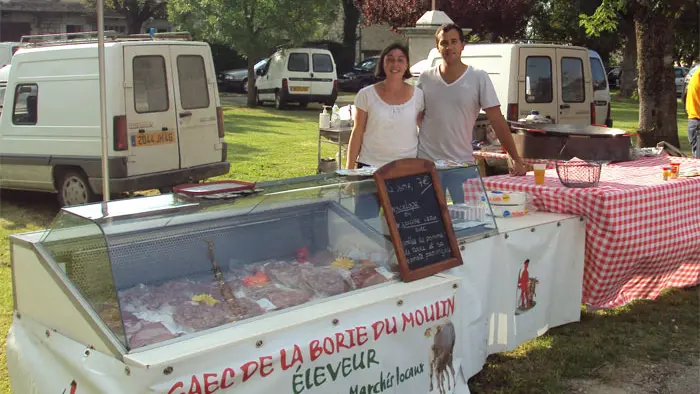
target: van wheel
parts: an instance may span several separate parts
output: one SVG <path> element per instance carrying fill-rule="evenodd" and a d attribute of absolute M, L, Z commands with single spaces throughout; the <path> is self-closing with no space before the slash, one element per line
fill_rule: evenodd
<path fill-rule="evenodd" d="M 278 109 L 284 109 L 285 105 L 284 99 L 281 96 L 280 92 L 276 90 L 275 95 L 275 108 Z"/>
<path fill-rule="evenodd" d="M 249 93 L 248 92 L 248 83 L 247 78 L 242 81 L 242 89 L 245 94 Z"/>
<path fill-rule="evenodd" d="M 79 170 L 69 170 L 64 172 L 63 172 L 59 179 L 58 186 L 58 198 L 60 206 L 66 206 L 81 205 L 97 201 L 96 195 L 91 188 L 84 173 Z"/>

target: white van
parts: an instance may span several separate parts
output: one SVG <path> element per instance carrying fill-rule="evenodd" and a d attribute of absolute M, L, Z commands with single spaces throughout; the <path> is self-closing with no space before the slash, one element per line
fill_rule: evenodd
<path fill-rule="evenodd" d="M 115 193 L 170 187 L 184 183 L 194 182 L 227 173 L 230 166 L 224 141 L 223 121 L 210 47 L 206 43 L 171 39 L 115 39 L 105 41 L 106 81 L 106 104 L 108 121 L 110 190 Z M 57 192 L 60 205 L 74 205 L 95 201 L 102 190 L 100 104 L 98 73 L 97 43 L 90 39 L 79 42 L 48 42 L 24 45 L 13 57 L 5 98 L 6 107 L 0 116 L 0 188 Z"/>
<path fill-rule="evenodd" d="M 589 54 L 591 66 L 592 79 L 594 100 L 594 104 L 596 108 L 596 124 L 601 125 L 605 125 L 608 127 L 612 127 L 613 123 L 611 116 L 611 96 L 607 76 L 603 62 L 599 54 L 593 50 L 589 50 Z"/>
<path fill-rule="evenodd" d="M 571 124 L 597 124 L 597 119 L 592 82 L 591 64 L 588 49 L 580 47 L 550 44 L 506 43 L 502 44 L 467 44 L 462 53 L 462 61 L 467 64 L 486 71 L 490 76 L 501 104 L 501 108 L 506 119 L 515 121 L 528 115 L 533 111 L 538 111 L 540 115 L 551 118 L 554 123 Z M 443 59 L 434 47 L 428 55 L 428 67 L 433 67 L 439 64 Z"/>
<path fill-rule="evenodd" d="M 311 48 L 289 48 L 280 50 L 272 55 L 267 65 L 257 72 L 258 76 L 256 80 L 256 98 L 259 105 L 267 101 L 273 101 L 278 109 L 284 108 L 287 103 L 293 102 L 297 103 L 303 108 L 310 102 L 318 102 L 329 106 L 335 103 L 338 92 L 336 66 L 331 52 L 325 49 Z"/>

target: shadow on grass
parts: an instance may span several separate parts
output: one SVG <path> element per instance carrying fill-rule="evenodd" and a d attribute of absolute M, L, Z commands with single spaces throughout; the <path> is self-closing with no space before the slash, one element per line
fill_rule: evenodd
<path fill-rule="evenodd" d="M 239 161 L 245 161 L 251 159 L 257 158 L 258 153 L 264 152 L 264 150 L 252 147 L 248 145 L 243 144 L 231 143 L 227 142 L 227 160 L 232 163 Z"/>
<path fill-rule="evenodd" d="M 700 342 L 697 337 L 700 324 L 700 287 L 692 288 L 667 290 L 656 300 L 641 300 L 617 309 L 594 312 L 582 312 L 581 321 L 552 329 L 546 334 L 522 345 L 513 352 L 491 355 L 482 371 L 468 381 L 472 393 L 539 393 L 570 392 L 566 381 L 570 379 L 600 378 L 599 370 L 606 365 L 619 366 L 626 360 L 635 359 L 648 363 L 669 360 L 689 365 L 700 356 Z"/>
<path fill-rule="evenodd" d="M 13 232 L 24 229 L 28 227 L 45 227 L 49 225 L 59 210 L 56 193 L 48 193 L 11 190 L 2 189 L 0 192 L 0 217 L 9 223 L 2 227 L 9 232 Z"/>

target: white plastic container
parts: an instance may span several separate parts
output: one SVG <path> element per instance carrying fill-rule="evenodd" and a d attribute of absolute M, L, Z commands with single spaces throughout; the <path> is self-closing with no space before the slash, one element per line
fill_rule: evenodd
<path fill-rule="evenodd" d="M 319 115 L 319 128 L 330 128 L 330 122 L 331 116 L 327 111 L 327 107 L 324 106 L 323 112 Z"/>

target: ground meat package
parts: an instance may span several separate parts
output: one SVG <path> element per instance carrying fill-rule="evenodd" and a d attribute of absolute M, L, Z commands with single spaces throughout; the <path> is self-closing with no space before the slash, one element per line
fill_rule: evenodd
<path fill-rule="evenodd" d="M 301 273 L 304 284 L 320 297 L 327 297 L 345 293 L 355 286 L 353 285 L 350 274 L 347 270 L 328 267 L 302 267 Z"/>

